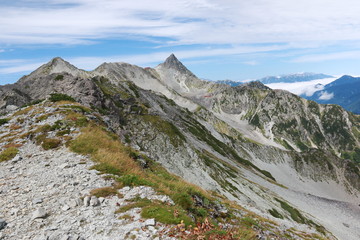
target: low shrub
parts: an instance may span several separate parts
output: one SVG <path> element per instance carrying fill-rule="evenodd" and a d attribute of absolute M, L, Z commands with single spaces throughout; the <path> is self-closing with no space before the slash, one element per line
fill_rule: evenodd
<path fill-rule="evenodd" d="M 276 209 L 272 208 L 273 209 L 269 209 L 268 211 L 273 217 L 283 219 L 284 218 Z"/>
<path fill-rule="evenodd" d="M 0 119 L 0 126 L 5 124 L 9 122 L 9 119 Z"/>
<path fill-rule="evenodd" d="M 61 140 L 59 139 L 55 139 L 45 138 L 43 141 L 42 146 L 44 150 L 47 150 L 56 148 L 61 145 Z"/>
<path fill-rule="evenodd" d="M 53 93 L 52 95 L 51 93 L 49 100 L 53 102 L 64 101 L 76 102 L 76 100 L 70 96 L 65 94 L 57 93 Z"/>
<path fill-rule="evenodd" d="M 64 76 L 60 74 L 59 76 L 58 74 L 55 78 L 56 81 L 60 81 L 64 79 Z"/>
<path fill-rule="evenodd" d="M 10 147 L 4 150 L 0 153 L 0 162 L 7 161 L 12 159 L 16 156 L 19 151 L 17 148 L 13 147 Z"/>
<path fill-rule="evenodd" d="M 179 224 L 182 222 L 187 226 L 192 225 L 193 223 L 192 219 L 184 212 L 184 210 L 179 208 L 175 206 L 168 206 L 154 203 L 142 209 L 141 216 L 144 218 L 154 218 L 156 221 L 167 224 Z"/>
<path fill-rule="evenodd" d="M 118 193 L 116 189 L 112 187 L 102 187 L 104 188 L 99 188 L 91 190 L 90 194 L 99 198 L 100 197 L 106 197 L 111 196 L 119 194 Z"/>

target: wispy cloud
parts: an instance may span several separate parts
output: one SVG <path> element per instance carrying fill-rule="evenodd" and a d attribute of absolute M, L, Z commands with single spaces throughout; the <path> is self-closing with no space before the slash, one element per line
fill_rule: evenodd
<path fill-rule="evenodd" d="M 253 61 L 248 61 L 242 62 L 242 63 L 247 65 L 254 66 L 259 64 L 258 61 L 252 60 Z"/>
<path fill-rule="evenodd" d="M 13 66 L 0 68 L 0 74 L 7 74 L 20 73 L 33 71 L 37 68 L 41 66 L 44 63 L 42 62 L 37 62 L 39 63 L 21 64 L 15 65 Z"/>
<path fill-rule="evenodd" d="M 334 93 L 329 93 L 326 91 L 322 91 L 320 96 L 319 99 L 320 100 L 329 100 L 333 98 L 334 97 Z"/>
<path fill-rule="evenodd" d="M 0 23 L 2 30 L 0 37 L 0 43 L 20 44 L 27 43 L 36 44 L 41 43 L 80 44 L 103 38 L 136 35 L 151 37 L 165 37 L 173 39 L 168 43 L 185 44 L 237 44 L 242 43 L 307 42 L 311 45 L 315 42 L 321 42 L 355 40 L 360 39 L 360 21 L 357 10 L 360 3 L 355 0 L 334 1 L 322 0 L 313 1 L 309 0 L 298 1 L 292 0 L 257 0 L 249 1 L 227 0 L 175 0 L 171 1 L 161 0 L 154 1 L 142 0 L 135 1 L 125 0 L 120 1 L 110 0 L 97 1 L 93 0 L 39 0 L 32 4 L 28 3 L 34 1 L 21 1 L 17 4 L 11 5 L 0 3 Z"/>
<path fill-rule="evenodd" d="M 344 52 L 339 52 L 320 54 L 314 54 L 301 56 L 296 58 L 291 61 L 295 62 L 319 62 L 333 60 L 352 59 L 360 59 L 360 51 L 346 51 Z"/>

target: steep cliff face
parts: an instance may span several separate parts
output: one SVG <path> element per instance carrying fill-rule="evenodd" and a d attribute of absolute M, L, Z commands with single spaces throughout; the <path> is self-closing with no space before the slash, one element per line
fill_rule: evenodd
<path fill-rule="evenodd" d="M 360 230 L 356 223 L 360 213 L 353 209 L 359 201 L 360 180 L 359 165 L 353 160 L 359 145 L 359 118 L 337 106 L 331 105 L 319 105 L 314 102 L 305 100 L 285 91 L 272 90 L 259 83 L 253 83 L 234 87 L 200 80 L 173 55 L 154 69 L 145 69 L 125 63 L 104 63 L 92 72 L 86 72 L 78 69 L 66 62 L 57 58 L 22 79 L 16 84 L 0 87 L 0 108 L 4 112 L 12 105 L 20 106 L 35 100 L 45 98 L 54 93 L 65 93 L 73 97 L 79 102 L 97 111 L 103 115 L 108 126 L 121 137 L 122 141 L 159 162 L 170 171 L 206 189 L 216 191 L 256 211 L 266 215 L 275 215 L 273 210 L 296 221 L 284 203 L 284 199 L 308 213 L 307 217 L 322 224 L 341 238 L 356 240 Z M 327 208 L 332 208 L 328 215 L 320 212 Z M 331 200 L 341 203 L 330 207 Z M 310 222 L 297 220 L 314 227 Z"/>

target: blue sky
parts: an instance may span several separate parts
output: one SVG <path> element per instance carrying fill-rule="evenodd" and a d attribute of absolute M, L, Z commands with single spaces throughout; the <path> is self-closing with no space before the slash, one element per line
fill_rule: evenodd
<path fill-rule="evenodd" d="M 12 83 L 58 55 L 81 69 L 92 70 L 103 62 L 126 62 L 145 67 L 153 67 L 165 60 L 172 52 L 192 71 L 199 77 L 213 80 L 224 79 L 242 80 L 259 78 L 264 76 L 304 72 L 319 72 L 336 75 L 347 74 L 360 75 L 360 17 L 358 11 L 360 4 L 357 0 L 254 0 L 250 1 L 240 0 L 130 0 L 0 0 L 0 84 Z"/>

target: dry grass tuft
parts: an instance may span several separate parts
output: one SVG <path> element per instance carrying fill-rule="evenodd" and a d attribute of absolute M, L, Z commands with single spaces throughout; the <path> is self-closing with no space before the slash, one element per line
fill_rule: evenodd
<path fill-rule="evenodd" d="M 19 151 L 17 148 L 11 147 L 9 148 L 8 148 L 4 150 L 0 153 L 0 162 L 7 161 L 12 159 L 16 156 Z"/>

